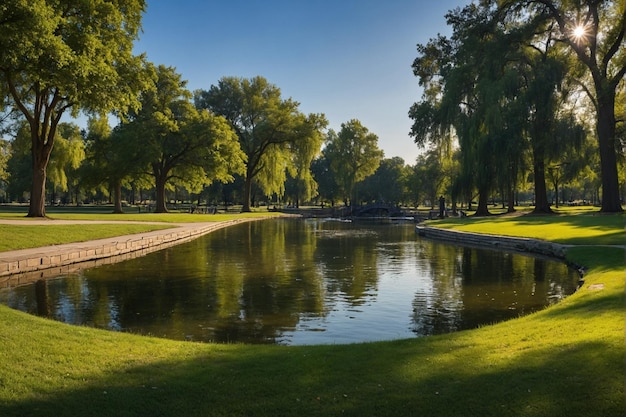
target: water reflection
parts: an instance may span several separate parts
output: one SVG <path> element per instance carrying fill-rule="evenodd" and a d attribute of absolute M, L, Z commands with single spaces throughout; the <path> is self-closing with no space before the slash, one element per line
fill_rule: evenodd
<path fill-rule="evenodd" d="M 562 264 L 520 255 L 458 247 L 420 239 L 411 225 L 363 225 L 332 221 L 308 220 L 274 220 L 242 224 L 219 230 L 192 242 L 117 264 L 102 266 L 57 279 L 40 281 L 32 285 L 0 291 L 0 302 L 21 310 L 71 323 L 183 340 L 289 344 L 344 343 L 421 336 L 471 328 L 538 310 L 575 290 L 577 275 Z"/>

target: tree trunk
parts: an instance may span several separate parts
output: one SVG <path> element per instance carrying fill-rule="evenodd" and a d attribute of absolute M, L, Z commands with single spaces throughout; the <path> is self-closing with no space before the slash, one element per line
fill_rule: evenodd
<path fill-rule="evenodd" d="M 251 193 L 252 179 L 250 174 L 248 173 L 246 176 L 244 186 L 243 204 L 241 212 L 251 212 L 250 204 L 251 202 Z"/>
<path fill-rule="evenodd" d="M 617 169 L 615 120 L 614 109 L 615 99 L 613 94 L 604 90 L 598 90 L 598 86 L 596 86 L 598 93 L 598 110 L 597 131 L 601 164 L 602 189 L 601 208 L 601 212 L 610 213 L 622 212 L 624 208 L 621 207 L 618 173 Z"/>
<path fill-rule="evenodd" d="M 166 180 L 164 176 L 156 176 L 156 204 L 155 213 L 167 213 L 168 211 L 166 206 L 166 202 L 165 191 Z"/>
<path fill-rule="evenodd" d="M 535 201 L 535 207 L 532 213 L 535 214 L 552 214 L 553 212 L 550 207 L 547 197 L 547 190 L 545 178 L 545 164 L 543 152 L 535 146 L 533 146 L 534 183 Z"/>
<path fill-rule="evenodd" d="M 480 189 L 479 191 L 478 202 L 478 206 L 476 211 L 474 215 L 477 216 L 487 216 L 491 215 L 491 214 L 488 209 L 488 193 L 487 189 Z"/>
<path fill-rule="evenodd" d="M 46 166 L 33 166 L 33 180 L 31 186 L 31 191 L 29 209 L 27 217 L 46 217 L 45 207 L 46 179 Z"/>
<path fill-rule="evenodd" d="M 507 213 L 513 213 L 516 211 L 515 206 L 515 187 L 511 186 L 508 191 Z"/>
<path fill-rule="evenodd" d="M 114 181 L 112 185 L 113 186 L 114 200 L 114 209 L 113 213 L 119 214 L 123 213 L 121 198 L 121 182 L 119 181 Z"/>

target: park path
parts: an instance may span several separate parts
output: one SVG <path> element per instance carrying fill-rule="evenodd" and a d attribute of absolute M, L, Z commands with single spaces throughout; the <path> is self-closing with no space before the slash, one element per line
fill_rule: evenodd
<path fill-rule="evenodd" d="M 172 226 L 171 228 L 101 239 L 34 248 L 0 252 L 0 289 L 51 276 L 56 276 L 77 270 L 103 264 L 117 262 L 139 256 L 191 240 L 218 229 L 244 222 L 260 220 L 262 218 L 242 218 L 224 221 L 193 223 L 177 223 L 117 221 L 61 220 L 22 220 L 0 219 L 0 224 L 26 224 L 30 225 L 45 224 L 117 224 L 121 223 L 160 224 Z"/>

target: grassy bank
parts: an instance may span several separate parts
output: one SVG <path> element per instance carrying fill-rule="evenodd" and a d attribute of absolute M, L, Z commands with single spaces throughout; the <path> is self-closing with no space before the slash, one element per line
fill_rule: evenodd
<path fill-rule="evenodd" d="M 533 215 L 454 218 L 450 218 L 428 222 L 429 224 L 444 228 L 452 228 L 456 230 L 510 236 L 530 237 L 564 244 L 581 245 L 622 245 L 626 244 L 624 229 L 626 219 L 626 215 L 604 215 L 586 210 L 578 211 L 572 208 L 556 216 L 531 216 Z"/>
<path fill-rule="evenodd" d="M 174 227 L 174 223 L 213 222 L 227 221 L 239 218 L 269 216 L 277 214 L 266 212 L 202 215 L 182 213 L 176 213 L 156 214 L 152 213 L 120 214 L 70 212 L 53 214 L 45 224 L 32 224 L 38 219 L 24 218 L 22 213 L 12 213 L 0 212 L 0 219 L 15 220 L 21 220 L 19 224 L 1 224 L 0 229 L 0 252 L 5 251 L 91 240 L 164 229 Z M 94 224 L 55 224 L 55 220 L 69 220 L 90 221 Z M 98 224 L 103 221 L 120 223 L 114 223 Z M 143 224 L 134 224 L 125 222 L 139 222 Z M 168 224 L 153 224 L 158 222 Z"/>
<path fill-rule="evenodd" d="M 295 347 L 199 344 L 156 339 L 71 326 L 34 317 L 0 306 L 0 416 L 312 416 L 344 415 L 357 416 L 592 416 L 615 417 L 624 415 L 624 251 L 619 248 L 580 248 L 569 249 L 568 258 L 589 268 L 584 288 L 557 305 L 529 316 L 483 328 L 446 335 L 389 342 L 338 346 Z M 517 224 L 517 235 L 528 235 L 536 232 Z M 601 236 L 588 237 L 589 241 L 605 242 Z M 623 220 L 618 230 L 606 230 L 604 236 L 623 229 Z M 568 228 L 579 228 L 573 222 Z"/>

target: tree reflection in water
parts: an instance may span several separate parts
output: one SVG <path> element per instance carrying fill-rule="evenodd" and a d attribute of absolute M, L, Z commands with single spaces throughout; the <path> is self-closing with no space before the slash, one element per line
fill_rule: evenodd
<path fill-rule="evenodd" d="M 226 342 L 296 344 L 343 343 L 412 337 L 456 331 L 507 319 L 540 309 L 575 291 L 578 276 L 563 264 L 522 255 L 453 246 L 420 239 L 411 224 L 374 225 L 322 220 L 281 219 L 247 223 L 219 230 L 191 242 L 120 263 L 93 268 L 74 275 L 1 291 L 0 302 L 15 308 L 70 323 L 183 340 Z"/>

